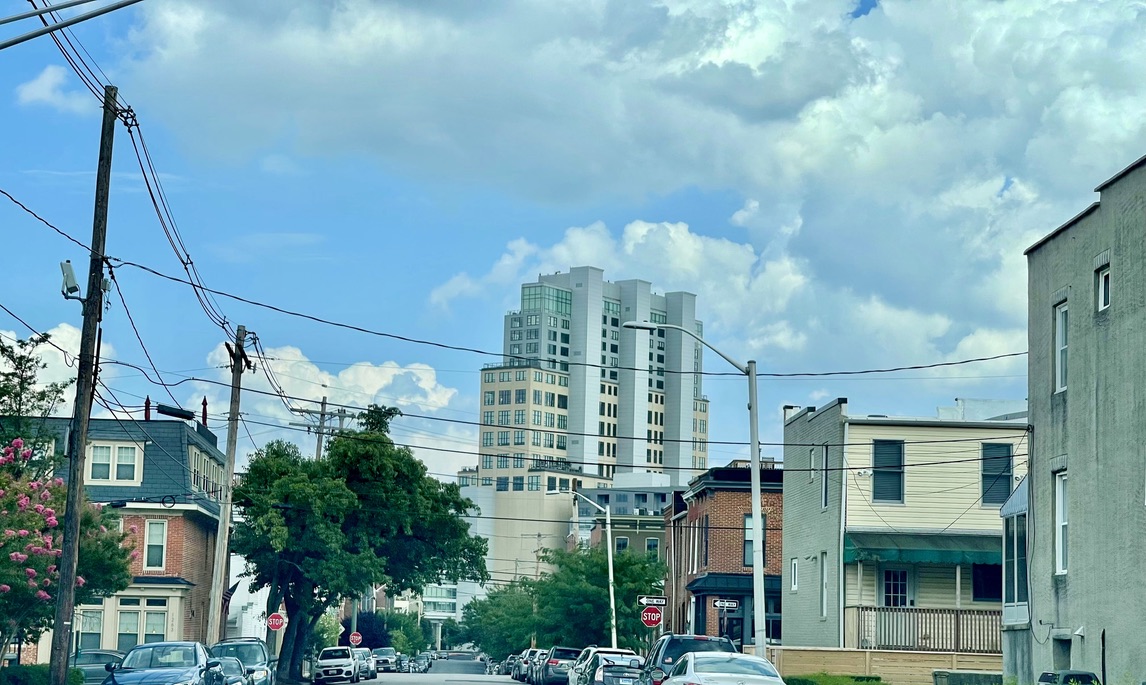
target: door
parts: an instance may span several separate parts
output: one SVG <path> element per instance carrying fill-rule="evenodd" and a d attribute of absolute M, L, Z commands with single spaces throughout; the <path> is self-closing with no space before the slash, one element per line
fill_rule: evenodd
<path fill-rule="evenodd" d="M 904 567 L 890 567 L 882 569 L 880 578 L 879 597 L 880 606 L 877 637 L 877 647 L 887 649 L 915 649 L 917 640 L 917 624 L 914 607 L 914 587 L 911 569 Z"/>

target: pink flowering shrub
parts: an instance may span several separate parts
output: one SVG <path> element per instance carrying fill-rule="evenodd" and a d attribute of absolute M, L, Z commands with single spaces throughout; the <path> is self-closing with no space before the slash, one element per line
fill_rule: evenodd
<path fill-rule="evenodd" d="M 5 645 L 22 630 L 26 639 L 34 639 L 51 624 L 54 614 L 58 582 L 67 488 L 62 479 L 37 478 L 21 466 L 33 457 L 31 452 L 18 437 L 0 451 L 0 645 Z M 125 545 L 125 536 L 117 531 L 114 514 L 96 505 L 88 504 L 82 513 L 78 577 L 76 581 L 76 605 L 97 596 L 105 596 L 126 588 L 130 581 L 129 556 L 134 550 Z"/>

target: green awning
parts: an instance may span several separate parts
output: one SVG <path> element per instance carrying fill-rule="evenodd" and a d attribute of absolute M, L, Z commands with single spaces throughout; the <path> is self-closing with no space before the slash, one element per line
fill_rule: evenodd
<path fill-rule="evenodd" d="M 879 562 L 965 565 L 974 564 L 1002 564 L 1002 535 L 965 535 L 849 532 L 845 535 L 844 562 L 872 561 Z"/>

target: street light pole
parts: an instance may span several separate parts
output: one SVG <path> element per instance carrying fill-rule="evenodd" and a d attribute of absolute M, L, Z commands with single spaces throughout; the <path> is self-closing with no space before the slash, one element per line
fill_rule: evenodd
<path fill-rule="evenodd" d="M 617 649 L 617 626 L 615 592 L 613 544 L 611 512 L 611 505 L 607 504 L 603 507 L 577 491 L 562 490 L 546 492 L 547 495 L 572 494 L 575 498 L 579 498 L 597 510 L 605 514 L 606 520 L 607 553 L 608 567 L 608 587 L 610 606 L 610 624 L 612 648 Z"/>
<path fill-rule="evenodd" d="M 622 324 L 624 328 L 651 331 L 659 329 L 669 329 L 681 332 L 693 338 L 722 358 L 748 378 L 748 403 L 750 427 L 750 455 L 751 521 L 752 535 L 754 640 L 757 656 L 763 656 L 767 638 L 765 587 L 764 540 L 760 464 L 757 375 L 757 365 L 755 359 L 742 364 L 715 347 L 693 331 L 676 324 L 629 321 Z"/>

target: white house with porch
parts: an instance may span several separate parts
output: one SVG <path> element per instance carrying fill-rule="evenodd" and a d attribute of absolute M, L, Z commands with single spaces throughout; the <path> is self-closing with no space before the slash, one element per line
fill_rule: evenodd
<path fill-rule="evenodd" d="M 999 510 L 1025 472 L 1028 437 L 1024 402 L 987 405 L 999 414 L 976 416 L 966 406 L 938 412 L 942 418 L 891 417 L 882 415 L 848 415 L 846 399 L 840 398 L 822 408 L 786 408 L 785 429 L 783 552 L 784 645 L 797 646 L 1001 654 L 1001 630 L 1004 598 L 1003 525 Z"/>

